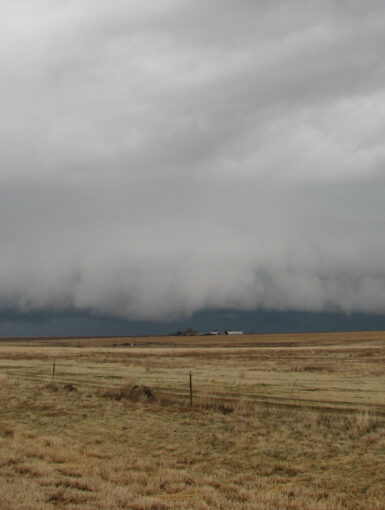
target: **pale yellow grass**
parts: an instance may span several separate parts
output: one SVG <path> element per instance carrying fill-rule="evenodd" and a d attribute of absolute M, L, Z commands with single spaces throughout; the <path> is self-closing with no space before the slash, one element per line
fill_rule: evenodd
<path fill-rule="evenodd" d="M 69 346 L 47 346 L 17 343 L 0 344 L 0 508 L 5 510 L 70 509 L 196 509 L 221 508 L 278 510 L 385 509 L 383 467 L 385 463 L 385 351 L 382 333 L 368 334 L 354 334 L 350 343 L 348 336 L 325 336 L 318 347 L 311 336 L 295 341 L 294 336 L 276 338 L 274 347 L 254 337 L 254 346 L 155 347 Z M 157 397 L 154 402 L 131 402 L 121 386 L 131 387 L 134 382 L 152 387 Z M 194 405 L 191 410 L 188 404 L 188 372 L 193 372 Z M 78 391 L 65 391 L 64 383 L 74 384 Z M 56 365 L 55 382 L 50 381 L 53 361 Z"/>

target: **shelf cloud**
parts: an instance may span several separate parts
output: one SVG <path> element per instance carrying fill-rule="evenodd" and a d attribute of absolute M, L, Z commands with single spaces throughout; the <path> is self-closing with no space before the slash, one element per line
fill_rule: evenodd
<path fill-rule="evenodd" d="M 24 1 L 2 3 L 0 10 L 0 109 L 0 308 L 22 311 L 71 309 L 138 320 L 174 319 L 207 308 L 301 310 L 385 313 L 385 6 L 383 2 L 287 1 L 155 1 Z"/>

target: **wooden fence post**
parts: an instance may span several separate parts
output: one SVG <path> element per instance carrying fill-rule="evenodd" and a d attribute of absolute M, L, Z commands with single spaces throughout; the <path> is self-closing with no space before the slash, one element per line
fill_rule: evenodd
<path fill-rule="evenodd" d="M 192 407 L 193 403 L 192 386 L 192 374 L 190 370 L 189 376 L 189 380 L 190 394 L 190 407 Z"/>
<path fill-rule="evenodd" d="M 52 380 L 54 380 L 55 376 L 55 362 L 53 362 L 52 375 Z"/>

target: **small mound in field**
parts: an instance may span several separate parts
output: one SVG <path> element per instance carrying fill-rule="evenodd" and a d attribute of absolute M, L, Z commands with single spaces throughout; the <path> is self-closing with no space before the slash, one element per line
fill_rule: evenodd
<path fill-rule="evenodd" d="M 124 400 L 128 400 L 134 402 L 149 402 L 155 400 L 155 396 L 152 390 L 148 387 L 143 385 L 139 385 L 130 383 L 124 385 L 118 389 L 109 389 L 104 391 L 100 393 L 103 397 L 107 398 L 111 398 L 119 401 Z"/>
<path fill-rule="evenodd" d="M 48 382 L 45 386 L 45 388 L 51 391 L 56 392 L 58 391 L 58 386 L 53 382 Z"/>
<path fill-rule="evenodd" d="M 69 392 L 78 391 L 76 387 L 73 385 L 69 383 L 68 383 L 63 386 L 63 388 L 64 390 Z"/>
<path fill-rule="evenodd" d="M 218 409 L 219 409 L 219 411 L 226 415 L 226 414 L 230 414 L 234 412 L 234 411 L 233 407 L 228 406 L 224 405 L 220 405 Z"/>
<path fill-rule="evenodd" d="M 149 387 L 142 385 L 134 385 L 129 392 L 128 399 L 135 402 L 138 401 L 153 401 L 155 397 L 152 391 Z"/>
<path fill-rule="evenodd" d="M 12 428 L 8 427 L 4 427 L 6 428 L 0 429 L 0 436 L 9 438 L 13 438 L 15 434 L 15 432 Z"/>

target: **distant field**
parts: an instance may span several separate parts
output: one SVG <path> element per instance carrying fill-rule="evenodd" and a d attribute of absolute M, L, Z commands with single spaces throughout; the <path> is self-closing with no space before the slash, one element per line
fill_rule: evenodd
<path fill-rule="evenodd" d="M 203 347 L 252 346 L 258 347 L 279 345 L 286 346 L 299 346 L 342 345 L 346 343 L 351 344 L 381 344 L 385 339 L 385 331 L 369 331 L 367 332 L 308 333 L 272 334 L 217 335 L 185 336 L 153 336 L 119 337 L 60 337 L 38 338 L 34 337 L 26 338 L 0 338 L 0 344 L 8 344 L 29 346 L 29 345 L 90 347 L 95 346 L 123 346 L 128 346 L 132 343 L 141 347 L 161 346 L 168 347 L 194 347 L 199 346 Z"/>
<path fill-rule="evenodd" d="M 137 510 L 230 508 L 239 509 L 298 509 L 318 510 L 341 509 L 385 509 L 385 332 L 231 336 L 39 339 L 4 339 L 0 341 L 1 418 L 0 433 L 0 509 L 109 509 L 124 508 Z M 191 370 L 193 387 L 193 408 L 189 399 L 189 374 Z"/>

